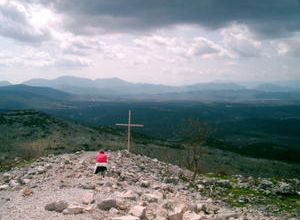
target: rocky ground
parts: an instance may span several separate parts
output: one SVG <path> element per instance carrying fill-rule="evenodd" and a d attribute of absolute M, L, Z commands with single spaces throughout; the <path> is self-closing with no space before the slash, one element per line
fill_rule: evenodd
<path fill-rule="evenodd" d="M 15 168 L 8 172 L 0 174 L 0 220 L 29 219 L 76 219 L 133 220 L 145 219 L 152 220 L 194 220 L 209 219 L 213 220 L 238 219 L 299 219 L 299 179 L 285 180 L 265 179 L 237 176 L 228 177 L 212 175 L 200 175 L 195 181 L 191 182 L 191 173 L 178 167 L 143 156 L 131 154 L 125 151 L 109 152 L 110 163 L 108 175 L 104 178 L 93 174 L 95 152 L 78 152 L 74 154 L 68 154 L 44 157 L 39 159 L 27 167 Z"/>

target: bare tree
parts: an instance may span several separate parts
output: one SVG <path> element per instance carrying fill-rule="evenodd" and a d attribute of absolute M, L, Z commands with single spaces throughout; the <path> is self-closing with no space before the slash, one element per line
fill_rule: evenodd
<path fill-rule="evenodd" d="M 211 133 L 212 132 L 212 128 L 210 126 L 207 122 L 193 119 L 188 119 L 184 121 L 183 130 L 183 135 L 185 144 L 186 158 L 186 162 L 187 168 L 193 171 L 193 180 L 195 179 L 197 174 L 201 172 L 201 158 L 205 152 L 204 151 L 203 147 L 207 139 Z"/>

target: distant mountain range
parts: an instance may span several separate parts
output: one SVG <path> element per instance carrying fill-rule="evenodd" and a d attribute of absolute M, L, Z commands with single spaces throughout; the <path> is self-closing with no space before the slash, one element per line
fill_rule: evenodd
<path fill-rule="evenodd" d="M 113 96 L 136 95 L 150 95 L 170 93 L 178 93 L 196 91 L 200 91 L 209 90 L 213 91 L 218 90 L 242 90 L 247 88 L 240 85 L 233 83 L 218 83 L 214 82 L 210 83 L 200 83 L 192 85 L 184 86 L 169 86 L 156 84 L 136 83 L 132 83 L 122 80 L 118 78 L 90 80 L 90 79 L 75 77 L 68 76 L 64 76 L 53 80 L 39 79 L 34 79 L 27 81 L 22 84 L 33 86 L 39 86 L 48 87 L 76 94 L 85 95 L 108 95 Z"/>
<path fill-rule="evenodd" d="M 233 91 L 250 89 L 268 92 L 289 92 L 300 91 L 300 81 L 292 81 L 269 83 L 260 84 L 251 88 L 230 82 L 217 82 L 199 83 L 191 85 L 181 86 L 170 86 L 157 84 L 139 83 L 132 83 L 118 78 L 100 79 L 93 80 L 84 78 L 69 76 L 64 76 L 52 80 L 42 79 L 33 79 L 22 83 L 26 85 L 48 87 L 71 93 L 85 95 L 113 95 L 118 96 L 139 94 L 145 94 L 150 95 L 168 93 L 177 93 L 199 91 L 204 91 L 233 90 Z"/>
<path fill-rule="evenodd" d="M 11 83 L 7 81 L 0 81 L 0 86 L 6 86 L 11 85 Z"/>
<path fill-rule="evenodd" d="M 33 79 L 18 85 L 12 85 L 6 81 L 0 82 L 0 102 L 1 108 L 13 106 L 15 108 L 29 106 L 50 106 L 63 105 L 68 101 L 131 101 L 191 101 L 214 102 L 270 102 L 282 101 L 289 102 L 300 101 L 300 83 L 296 81 L 273 84 L 261 84 L 251 88 L 234 83 L 228 82 L 220 82 L 200 83 L 192 85 L 182 86 L 170 86 L 155 84 L 133 83 L 122 80 L 118 78 L 102 79 L 93 80 L 84 78 L 65 76 L 53 80 L 39 79 Z"/>

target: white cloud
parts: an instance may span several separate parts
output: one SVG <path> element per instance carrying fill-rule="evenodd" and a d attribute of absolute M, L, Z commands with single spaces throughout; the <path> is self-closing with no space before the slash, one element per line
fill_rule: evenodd
<path fill-rule="evenodd" d="M 219 44 L 208 39 L 203 37 L 197 37 L 190 39 L 191 38 L 173 37 L 169 37 L 154 35 L 150 36 L 146 36 L 138 38 L 133 41 L 136 46 L 152 51 L 153 54 L 164 54 L 169 57 L 173 57 L 176 60 L 181 59 L 191 59 L 206 58 L 229 57 L 230 55 L 227 50 Z"/>
<path fill-rule="evenodd" d="M 248 27 L 244 25 L 236 24 L 234 24 L 230 26 L 225 28 L 221 31 L 221 34 L 223 38 L 223 43 L 225 47 L 226 48 L 231 52 L 233 56 L 238 57 L 256 57 L 261 55 L 262 53 L 262 45 L 260 41 L 256 40 L 254 36 L 251 33 Z"/>
<path fill-rule="evenodd" d="M 24 4 L 18 1 L 3 1 L 0 5 L 0 35 L 9 38 L 13 39 L 17 41 L 31 43 L 38 43 L 47 40 L 51 39 L 51 30 L 50 28 L 53 17 L 56 17 L 51 11 L 41 7 L 42 6 L 35 6 Z"/>
<path fill-rule="evenodd" d="M 270 44 L 273 49 L 274 47 L 274 52 L 279 56 L 282 58 L 285 57 L 293 58 L 292 57 L 298 58 L 300 55 L 300 32 L 296 32 L 294 36 L 287 38 L 281 39 L 277 39 L 270 41 Z"/>

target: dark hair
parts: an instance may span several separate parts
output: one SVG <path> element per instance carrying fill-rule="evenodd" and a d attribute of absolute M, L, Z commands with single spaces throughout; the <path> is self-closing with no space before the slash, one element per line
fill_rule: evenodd
<path fill-rule="evenodd" d="M 105 153 L 104 150 L 100 150 L 99 152 L 101 153 Z"/>

